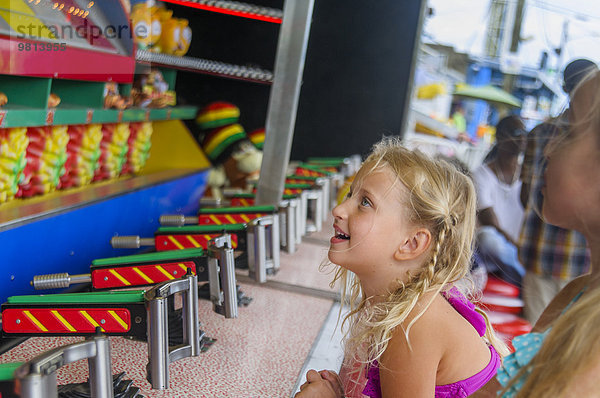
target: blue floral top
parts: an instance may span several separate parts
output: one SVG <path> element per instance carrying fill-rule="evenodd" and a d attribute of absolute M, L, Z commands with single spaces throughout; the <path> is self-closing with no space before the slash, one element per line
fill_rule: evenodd
<path fill-rule="evenodd" d="M 544 340 L 552 328 L 548 328 L 545 332 L 541 333 L 532 332 L 515 337 L 512 341 L 515 352 L 505 357 L 501 366 L 498 370 L 496 378 L 503 387 L 506 387 L 511 379 L 513 379 L 522 368 L 527 366 L 532 359 L 537 353 L 541 347 Z M 502 395 L 502 398 L 511 398 L 515 397 L 525 383 L 532 370 L 528 370 L 513 384 L 509 390 Z M 578 293 L 563 311 L 564 314 L 579 298 L 585 289 Z"/>

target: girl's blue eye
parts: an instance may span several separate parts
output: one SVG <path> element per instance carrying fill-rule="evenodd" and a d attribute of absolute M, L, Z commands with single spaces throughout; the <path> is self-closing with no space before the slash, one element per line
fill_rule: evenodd
<path fill-rule="evenodd" d="M 365 197 L 364 196 L 361 200 L 361 206 L 369 207 L 370 205 L 370 204 L 369 200 Z"/>

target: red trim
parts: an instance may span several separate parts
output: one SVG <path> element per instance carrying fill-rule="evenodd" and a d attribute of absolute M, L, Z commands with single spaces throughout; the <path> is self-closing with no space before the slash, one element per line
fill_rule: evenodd
<path fill-rule="evenodd" d="M 224 213 L 216 213 L 218 214 L 212 213 L 214 214 L 203 214 L 199 215 L 199 225 L 216 225 L 229 224 L 246 223 L 259 217 L 265 216 L 265 213 Z M 246 216 L 246 220 L 242 218 Z M 218 222 L 214 222 L 216 218 Z M 229 220 L 232 218 L 233 222 Z"/>
<path fill-rule="evenodd" d="M 95 289 L 123 288 L 155 284 L 170 280 L 179 278 L 187 272 L 182 268 L 191 268 L 192 274 L 196 275 L 196 267 L 194 261 L 182 261 L 178 262 L 149 264 L 142 264 L 126 266 L 117 266 L 109 268 L 103 268 L 92 270 L 91 274 L 92 284 Z M 173 277 L 169 278 L 158 269 L 159 265 L 165 271 Z M 152 281 L 150 282 L 144 278 L 141 274 L 135 271 L 134 267 Z M 123 280 L 127 281 L 129 284 L 124 283 Z M 121 277 L 118 278 L 115 273 Z"/>
<path fill-rule="evenodd" d="M 161 235 L 159 234 L 155 235 L 155 247 L 156 251 L 177 250 L 181 249 L 169 239 L 171 238 L 176 241 L 183 249 L 198 248 L 190 241 L 189 236 L 196 241 L 204 250 L 207 250 L 209 241 L 217 237 L 221 236 L 221 234 L 210 233 L 204 234 L 196 234 L 193 233 L 189 234 L 174 234 Z M 232 248 L 236 249 L 238 245 L 238 238 L 236 234 L 231 234 L 232 244 Z"/>
<path fill-rule="evenodd" d="M 204 10 L 214 12 L 235 16 L 258 20 L 268 22 L 274 23 L 281 24 L 282 22 L 281 18 L 276 18 L 262 15 L 254 14 L 232 10 L 222 8 L 218 7 L 205 5 L 196 3 L 190 1 L 182 0 L 162 0 L 166 2 L 180 5 Z"/>
<path fill-rule="evenodd" d="M 46 308 L 8 308 L 2 311 L 3 325 L 3 330 L 9 333 L 29 334 L 34 333 L 58 333 L 62 334 L 81 333 L 94 333 L 96 326 L 90 320 L 94 322 L 107 333 L 127 333 L 131 328 L 131 314 L 127 308 L 114 307 L 108 308 L 63 308 L 50 306 Z M 53 310 L 58 312 L 62 319 L 53 314 Z M 114 317 L 109 311 L 117 315 L 121 322 Z M 24 311 L 28 311 L 30 315 L 25 315 Z M 89 319 L 81 312 L 85 311 Z M 36 324 L 31 317 L 37 321 Z M 66 320 L 69 326 L 65 325 Z"/>
<path fill-rule="evenodd" d="M 0 35 L 0 56 L 4 61 L 0 66 L 0 74 L 71 79 L 93 81 L 114 81 L 120 83 L 132 83 L 136 60 L 132 57 L 76 48 L 67 45 L 62 49 L 47 51 L 36 51 L 34 46 L 47 46 L 55 43 L 21 39 Z M 29 50 L 19 50 L 19 44 L 30 44 Z"/>

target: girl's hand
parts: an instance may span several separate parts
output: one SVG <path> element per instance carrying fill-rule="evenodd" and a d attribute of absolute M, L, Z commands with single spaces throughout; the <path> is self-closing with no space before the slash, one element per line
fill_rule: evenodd
<path fill-rule="evenodd" d="M 330 382 L 331 385 L 338 397 L 344 397 L 344 388 L 340 378 L 338 374 L 331 370 L 323 370 L 319 372 L 319 373 L 322 378 Z"/>
<path fill-rule="evenodd" d="M 343 397 L 343 389 L 336 373 L 331 371 L 324 370 L 319 373 L 314 370 L 309 370 L 307 373 L 307 381 L 300 388 L 300 392 L 296 394 L 294 398 L 339 398 Z"/>

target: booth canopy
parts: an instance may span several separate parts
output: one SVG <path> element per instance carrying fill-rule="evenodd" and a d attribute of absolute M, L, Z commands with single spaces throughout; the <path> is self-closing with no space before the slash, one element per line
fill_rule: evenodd
<path fill-rule="evenodd" d="M 473 86 L 465 84 L 456 85 L 456 87 L 452 95 L 470 99 L 481 99 L 496 105 L 501 105 L 518 108 L 521 107 L 521 101 L 517 98 L 509 93 L 501 89 L 491 85 L 481 86 Z"/>

